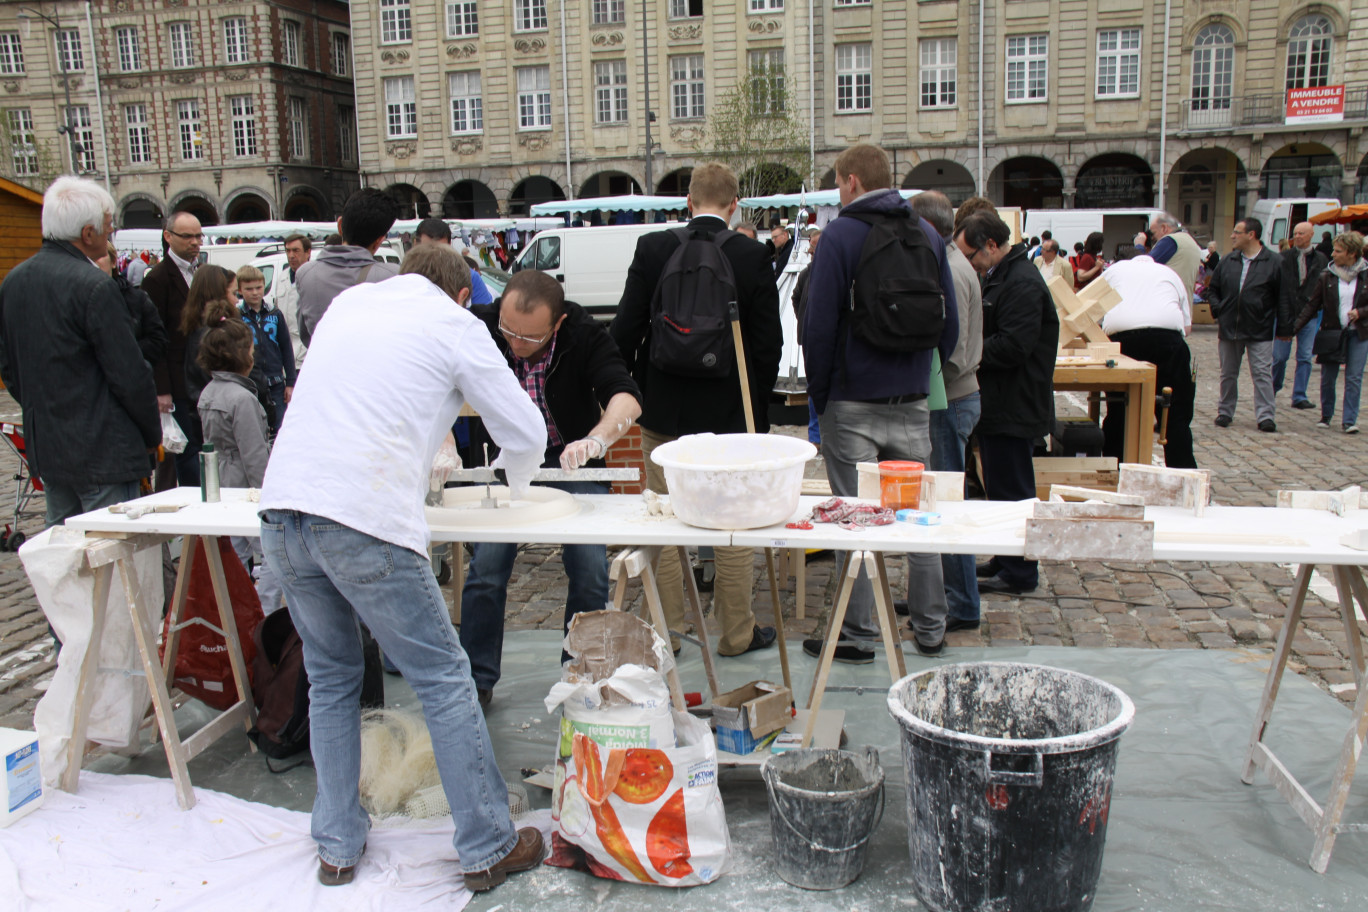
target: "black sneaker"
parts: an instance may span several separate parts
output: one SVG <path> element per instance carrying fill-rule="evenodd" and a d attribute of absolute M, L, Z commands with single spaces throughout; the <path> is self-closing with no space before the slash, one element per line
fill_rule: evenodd
<path fill-rule="evenodd" d="M 978 619 L 970 620 L 951 616 L 946 619 L 945 629 L 947 633 L 962 630 L 978 630 L 982 622 Z"/>
<path fill-rule="evenodd" d="M 1314 409 L 1316 406 L 1309 400 L 1303 399 L 1301 400 L 1297 400 L 1292 403 L 1292 408 L 1299 410 L 1307 410 Z"/>
<path fill-rule="evenodd" d="M 938 656 L 943 652 L 944 644 L 944 639 L 932 646 L 926 645 L 917 640 L 914 635 L 913 640 L 916 649 L 919 654 L 923 656 L 930 657 Z"/>
<path fill-rule="evenodd" d="M 1232 419 L 1230 416 L 1222 415 L 1218 415 L 1214 420 L 1215 427 L 1226 428 L 1232 424 Z"/>
<path fill-rule="evenodd" d="M 1273 433 L 1277 430 L 1275 422 L 1271 419 L 1265 419 L 1258 422 L 1258 430 L 1262 432 Z"/>
<path fill-rule="evenodd" d="M 873 664 L 875 654 L 872 649 L 867 650 L 853 645 L 837 645 L 833 658 L 835 662 L 847 664 Z M 820 639 L 804 639 L 803 644 L 803 649 L 806 654 L 815 658 L 820 658 L 824 645 L 824 641 Z"/>

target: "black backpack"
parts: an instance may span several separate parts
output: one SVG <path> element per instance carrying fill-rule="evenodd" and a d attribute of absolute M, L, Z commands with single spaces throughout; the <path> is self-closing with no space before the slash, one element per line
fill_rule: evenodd
<path fill-rule="evenodd" d="M 728 375 L 735 358 L 729 314 L 737 299 L 735 278 L 729 261 L 722 251 L 722 245 L 736 233 L 724 228 L 710 238 L 701 231 L 682 228 L 672 230 L 680 238 L 680 244 L 667 260 L 652 298 L 650 360 L 657 369 L 673 374 L 695 377 L 720 377 Z"/>
<path fill-rule="evenodd" d="M 917 218 L 904 208 L 885 213 L 842 213 L 871 225 L 864 242 L 851 290 L 851 329 L 855 336 L 874 348 L 891 352 L 914 352 L 937 348 L 945 325 L 945 300 L 940 281 L 940 262 Z"/>

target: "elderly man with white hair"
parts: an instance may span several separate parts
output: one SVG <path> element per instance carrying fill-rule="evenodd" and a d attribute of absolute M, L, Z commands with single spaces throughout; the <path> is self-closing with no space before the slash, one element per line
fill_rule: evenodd
<path fill-rule="evenodd" d="M 43 243 L 39 252 L 11 270 L 0 287 L 0 377 L 22 407 L 29 467 L 45 486 L 48 524 L 139 496 L 139 481 L 150 473 L 149 453 L 161 443 L 161 426 L 152 371 L 138 347 L 119 287 L 94 261 L 106 255 L 114 208 L 112 196 L 94 181 L 62 176 L 45 192 L 41 218 Z"/>

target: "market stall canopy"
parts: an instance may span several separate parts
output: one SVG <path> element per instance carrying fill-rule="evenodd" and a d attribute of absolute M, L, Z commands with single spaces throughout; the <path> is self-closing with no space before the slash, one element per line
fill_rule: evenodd
<path fill-rule="evenodd" d="M 530 211 L 533 216 L 542 216 L 578 212 L 601 211 L 663 211 L 682 210 L 687 207 L 687 197 L 681 196 L 626 195 L 604 197 L 588 198 L 574 200 L 539 203 L 532 206 Z"/>
<path fill-rule="evenodd" d="M 838 189 L 824 190 L 744 198 L 739 202 L 742 208 L 779 208 L 801 206 L 813 207 L 822 206 L 839 206 L 840 202 Z M 908 199 L 920 193 L 919 189 L 903 189 L 898 191 L 904 199 Z"/>
<path fill-rule="evenodd" d="M 487 231 L 506 231 L 515 227 L 520 231 L 533 232 L 545 228 L 562 226 L 563 222 L 560 218 L 509 218 L 461 219 L 441 219 L 450 227 L 454 234 L 458 234 L 463 228 L 468 232 Z M 395 222 L 388 235 L 394 236 L 407 232 L 414 233 L 423 219 L 403 219 Z"/>
<path fill-rule="evenodd" d="M 265 221 L 207 226 L 201 228 L 206 237 L 218 239 L 234 237 L 251 239 L 274 238 L 282 239 L 293 234 L 302 234 L 314 239 L 323 239 L 338 230 L 336 221 L 304 222 L 298 221 L 271 220 Z"/>
<path fill-rule="evenodd" d="M 1311 217 L 1309 221 L 1315 225 L 1347 223 L 1364 219 L 1368 219 L 1368 204 L 1353 204 L 1339 208 L 1327 210 Z"/>

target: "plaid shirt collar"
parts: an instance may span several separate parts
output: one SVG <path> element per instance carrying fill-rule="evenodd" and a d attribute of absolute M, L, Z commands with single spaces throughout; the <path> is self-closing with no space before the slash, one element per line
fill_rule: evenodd
<path fill-rule="evenodd" d="M 546 379 L 556 347 L 557 337 L 554 333 L 551 342 L 543 354 L 534 361 L 514 356 L 512 365 L 516 376 L 521 384 L 544 417 L 547 426 L 549 446 L 554 447 L 562 445 L 563 441 L 549 411 L 545 393 Z"/>

